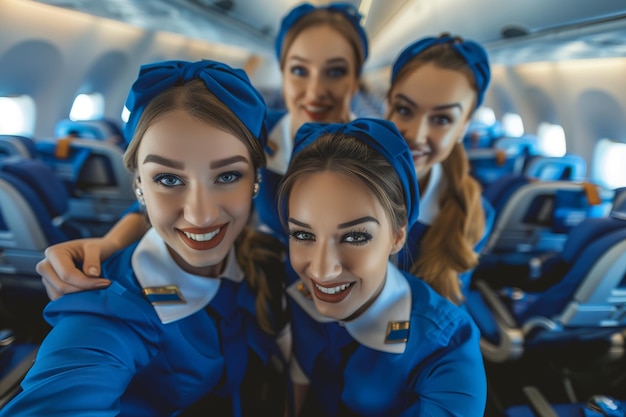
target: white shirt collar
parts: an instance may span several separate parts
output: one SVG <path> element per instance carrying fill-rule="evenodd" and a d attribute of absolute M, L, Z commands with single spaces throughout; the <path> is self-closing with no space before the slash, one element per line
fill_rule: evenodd
<path fill-rule="evenodd" d="M 276 124 L 271 131 L 269 135 L 269 139 L 276 146 L 273 155 L 267 157 L 267 168 L 272 171 L 282 175 L 286 173 L 290 160 L 293 147 L 293 141 L 291 137 L 291 113 L 286 113 Z"/>
<path fill-rule="evenodd" d="M 410 321 L 411 307 L 411 292 L 410 287 L 404 276 L 392 263 L 388 263 L 386 280 L 382 292 L 369 308 L 357 318 L 348 322 L 340 322 L 346 329 L 351 336 L 361 344 L 370 348 L 384 352 L 393 353 L 403 353 L 406 347 L 406 342 L 385 343 L 389 323 L 394 322 L 401 323 Z M 317 322 L 326 323 L 336 321 L 320 314 L 315 307 L 313 300 L 306 297 L 297 287 L 303 282 L 299 281 L 288 287 L 287 291 L 303 310 Z"/>
<path fill-rule="evenodd" d="M 419 222 L 428 225 L 432 224 L 438 215 L 440 210 L 440 198 L 445 189 L 446 183 L 441 164 L 437 163 L 431 167 L 429 180 L 425 190 L 420 196 L 420 203 L 418 219 Z"/>
<path fill-rule="evenodd" d="M 132 267 L 139 283 L 142 288 L 171 286 L 173 285 L 178 287 L 186 303 L 154 305 L 153 306 L 162 323 L 167 324 L 184 318 L 193 314 L 202 309 L 213 299 L 219 288 L 221 278 L 227 278 L 239 283 L 244 279 L 244 275 L 236 261 L 234 246 L 227 256 L 227 261 L 223 273 L 218 277 L 214 278 L 195 275 L 186 272 L 179 267 L 171 256 L 164 242 L 153 227 L 144 236 L 136 248 L 132 256 Z"/>

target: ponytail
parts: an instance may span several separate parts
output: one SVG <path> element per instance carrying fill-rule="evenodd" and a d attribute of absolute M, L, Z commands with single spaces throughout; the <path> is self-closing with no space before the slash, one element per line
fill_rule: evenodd
<path fill-rule="evenodd" d="M 413 264 L 410 272 L 426 281 L 433 289 L 456 304 L 463 302 L 459 274 L 475 267 L 478 263 L 478 255 L 473 249 L 483 235 L 485 228 L 485 220 L 481 197 L 481 189 L 479 183 L 469 175 L 469 163 L 462 144 L 456 144 L 448 158 L 441 165 L 448 185 L 440 200 L 440 213 L 425 234 L 420 243 L 419 256 Z"/>
<path fill-rule="evenodd" d="M 255 307 L 259 324 L 264 331 L 270 334 L 277 334 L 287 322 L 287 316 L 283 303 L 283 286 L 286 281 L 285 259 L 286 253 L 284 246 L 276 239 L 269 235 L 258 232 L 246 227 L 242 231 L 235 243 L 238 265 L 242 268 L 248 284 L 256 296 Z"/>

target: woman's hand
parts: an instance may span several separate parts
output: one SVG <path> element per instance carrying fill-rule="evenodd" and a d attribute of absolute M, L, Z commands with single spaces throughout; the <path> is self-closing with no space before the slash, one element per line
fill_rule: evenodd
<path fill-rule="evenodd" d="M 82 291 L 104 288 L 110 285 L 110 280 L 99 278 L 101 271 L 101 261 L 112 255 L 118 249 L 107 238 L 87 238 L 64 242 L 48 247 L 45 252 L 46 258 L 39 262 L 36 267 L 36 272 L 42 276 L 42 280 L 49 298 L 55 300 L 65 294 Z M 82 270 L 78 268 L 82 262 Z"/>

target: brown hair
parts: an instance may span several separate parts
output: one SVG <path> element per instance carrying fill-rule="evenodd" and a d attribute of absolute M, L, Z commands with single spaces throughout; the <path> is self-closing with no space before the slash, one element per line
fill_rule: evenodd
<path fill-rule="evenodd" d="M 209 91 L 202 80 L 193 80 L 185 84 L 169 88 L 151 100 L 145 109 L 138 123 L 131 142 L 124 154 L 124 163 L 131 172 L 136 172 L 138 163 L 137 156 L 139 146 L 148 127 L 165 115 L 176 110 L 182 110 L 196 118 L 219 128 L 240 139 L 246 146 L 253 160 L 254 168 L 258 169 L 265 165 L 265 155 L 262 145 L 228 107 Z M 284 273 L 284 248 L 276 239 L 251 230 L 246 227 L 235 241 L 237 261 L 244 273 L 249 286 L 256 292 L 256 308 L 259 324 L 267 333 L 275 333 L 285 324 L 286 319 L 282 303 L 282 286 L 285 280 Z"/>
<path fill-rule="evenodd" d="M 301 18 L 290 28 L 286 34 L 281 48 L 280 65 L 281 70 L 283 70 L 285 63 L 286 54 L 292 44 L 301 32 L 308 28 L 319 26 L 327 26 L 339 32 L 350 44 L 354 52 L 356 67 L 356 77 L 360 76 L 362 67 L 364 63 L 364 52 L 359 35 L 354 27 L 341 12 L 324 9 L 319 9 L 311 12 Z"/>
<path fill-rule="evenodd" d="M 474 268 L 478 263 L 478 255 L 473 249 L 483 235 L 485 230 L 485 216 L 482 205 L 480 184 L 469 173 L 469 162 L 462 144 L 457 143 L 446 160 L 441 163 L 447 186 L 439 201 L 440 213 L 426 232 L 420 242 L 419 255 L 410 268 L 410 272 L 426 281 L 439 293 L 457 304 L 463 301 L 459 278 L 459 274 Z M 476 91 L 476 84 L 473 73 L 464 59 L 448 44 L 438 44 L 427 49 L 415 57 L 400 69 L 390 90 L 401 80 L 421 66 L 430 63 L 444 69 L 459 71 L 466 75 L 472 87 Z"/>
<path fill-rule="evenodd" d="M 290 165 L 278 188 L 278 195 L 279 207 L 285 208 L 291 191 L 295 182 L 303 175 L 317 173 L 324 171 L 330 171 L 361 180 L 370 189 L 381 205 L 388 216 L 395 233 L 407 224 L 407 212 L 403 188 L 399 178 L 394 168 L 385 157 L 361 140 L 345 134 L 324 134 L 292 158 Z M 280 209 L 281 222 L 286 225 L 285 210 Z"/>

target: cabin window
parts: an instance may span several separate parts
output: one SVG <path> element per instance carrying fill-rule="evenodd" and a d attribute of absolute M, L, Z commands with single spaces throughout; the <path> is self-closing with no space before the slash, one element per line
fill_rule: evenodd
<path fill-rule="evenodd" d="M 487 126 L 493 126 L 496 122 L 496 118 L 495 113 L 493 109 L 488 107 L 479 107 L 475 112 L 472 120 L 478 122 Z"/>
<path fill-rule="evenodd" d="M 0 134 L 5 134 L 18 135 L 32 137 L 34 132 L 36 116 L 36 108 L 34 100 L 30 96 L 24 95 L 18 96 L 10 96 L 0 97 Z"/>
<path fill-rule="evenodd" d="M 520 115 L 516 113 L 505 113 L 502 118 L 502 124 L 503 132 L 504 136 L 513 137 L 520 137 L 524 135 L 524 128 L 523 121 Z"/>
<path fill-rule="evenodd" d="M 78 94 L 74 100 L 69 116 L 71 120 L 92 120 L 102 118 L 104 113 L 104 97 L 99 93 L 94 93 L 90 94 Z"/>
<path fill-rule="evenodd" d="M 538 145 L 541 155 L 560 157 L 566 155 L 566 141 L 564 129 L 560 125 L 543 122 L 539 124 L 537 132 L 538 140 Z"/>
<path fill-rule="evenodd" d="M 610 139 L 600 139 L 594 149 L 593 162 L 593 172 L 592 176 L 597 182 L 606 187 L 612 189 L 626 186 L 626 164 L 623 163 L 626 161 L 626 143 L 617 142 Z"/>

